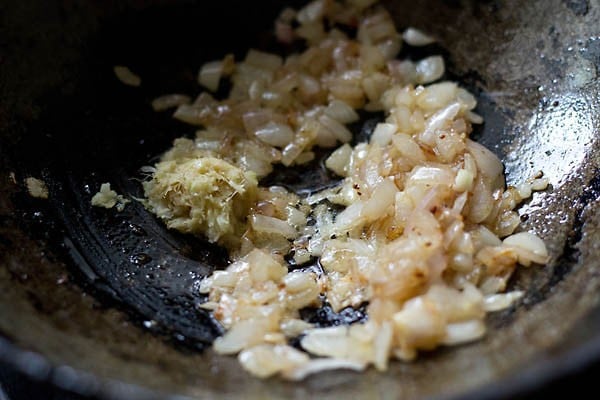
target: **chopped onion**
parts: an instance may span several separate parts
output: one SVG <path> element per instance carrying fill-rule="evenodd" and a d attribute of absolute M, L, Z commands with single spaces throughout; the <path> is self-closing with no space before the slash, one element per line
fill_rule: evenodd
<path fill-rule="evenodd" d="M 286 124 L 286 118 L 280 114 L 273 111 L 273 110 L 266 108 L 261 108 L 259 109 L 252 109 L 246 112 L 242 115 L 242 119 L 244 127 L 247 133 L 252 135 L 256 135 L 256 132 L 263 127 L 271 122 L 279 124 Z"/>
<path fill-rule="evenodd" d="M 307 331 L 305 336 L 302 338 L 301 343 L 302 348 L 313 354 L 321 356 L 327 356 L 339 358 L 345 358 L 349 352 L 348 328 L 347 326 L 333 326 L 335 327 L 323 328 L 319 328 Z"/>
<path fill-rule="evenodd" d="M 398 81 L 403 84 L 409 84 L 417 82 L 417 73 L 416 64 L 409 60 L 392 60 L 387 63 L 387 67 L 392 77 Z"/>
<path fill-rule="evenodd" d="M 299 26 L 295 31 L 295 35 L 306 40 L 310 45 L 315 45 L 325 39 L 326 35 L 323 23 L 322 21 L 316 21 L 312 22 L 308 22 Z"/>
<path fill-rule="evenodd" d="M 188 104 L 191 102 L 191 98 L 189 96 L 180 94 L 170 94 L 168 95 L 164 95 L 157 98 L 153 100 L 151 104 L 154 111 L 163 111 L 175 107 L 179 106 L 182 104 Z"/>
<path fill-rule="evenodd" d="M 399 36 L 397 32 L 393 21 L 389 13 L 384 10 L 379 10 L 379 11 L 363 19 L 362 20 L 359 26 L 356 37 L 361 44 L 376 44 L 384 42 L 389 39 Z"/>
<path fill-rule="evenodd" d="M 318 94 L 321 89 L 319 81 L 312 77 L 308 75 L 302 74 L 300 77 L 300 89 L 305 96 L 310 96 Z"/>
<path fill-rule="evenodd" d="M 359 117 L 355 110 L 343 101 L 333 99 L 329 104 L 324 111 L 326 115 L 343 124 L 346 124 L 358 121 Z"/>
<path fill-rule="evenodd" d="M 472 196 L 469 202 L 469 206 L 468 219 L 472 222 L 477 223 L 481 223 L 489 216 L 492 211 L 494 206 L 494 202 L 491 191 L 487 183 L 478 175 L 473 191 Z"/>
<path fill-rule="evenodd" d="M 228 271 L 215 271 L 211 278 L 212 278 L 211 283 L 211 288 L 216 286 L 233 288 L 236 285 L 238 278 L 235 273 Z"/>
<path fill-rule="evenodd" d="M 349 230 L 353 227 L 359 225 L 363 222 L 361 216 L 363 204 L 361 201 L 356 201 L 336 216 L 335 225 L 334 230 L 341 232 Z"/>
<path fill-rule="evenodd" d="M 309 152 L 304 152 L 302 153 L 294 160 L 296 164 L 300 165 L 308 163 L 314 160 L 315 158 L 315 153 L 311 151 L 307 151 Z"/>
<path fill-rule="evenodd" d="M 290 166 L 300 155 L 303 151 L 303 147 L 300 143 L 292 142 L 283 149 L 281 162 L 285 166 Z"/>
<path fill-rule="evenodd" d="M 265 52 L 254 49 L 250 49 L 248 52 L 244 61 L 247 64 L 252 65 L 259 68 L 267 70 L 274 71 L 282 66 L 283 62 L 282 57 L 275 54 Z"/>
<path fill-rule="evenodd" d="M 441 83 L 432 84 L 426 87 L 424 91 L 418 96 L 417 103 L 419 106 L 426 110 L 437 110 L 444 107 L 455 99 L 458 91 L 457 83 L 451 82 L 439 82 Z"/>
<path fill-rule="evenodd" d="M 301 319 L 289 319 L 282 322 L 280 327 L 283 333 L 288 337 L 295 337 L 301 334 L 310 329 L 314 328 L 313 324 L 311 324 Z"/>
<path fill-rule="evenodd" d="M 419 166 L 414 168 L 409 177 L 411 183 L 431 186 L 436 185 L 443 185 L 452 186 L 455 180 L 453 173 L 447 168 Z"/>
<path fill-rule="evenodd" d="M 296 18 L 299 23 L 304 24 L 314 22 L 318 20 L 323 17 L 325 9 L 325 4 L 324 0 L 313 0 L 297 12 Z"/>
<path fill-rule="evenodd" d="M 498 178 L 500 178 L 504 169 L 503 165 L 496 155 L 482 145 L 469 139 L 466 142 L 468 151 L 474 158 L 477 165 L 481 172 L 489 181 L 491 183 L 497 182 Z"/>
<path fill-rule="evenodd" d="M 395 184 L 390 180 L 386 179 L 379 183 L 373 192 L 370 199 L 363 205 L 360 216 L 368 220 L 374 220 L 383 216 L 388 213 L 389 208 L 394 205 L 395 197 L 398 190 Z"/>
<path fill-rule="evenodd" d="M 488 312 L 493 312 L 502 310 L 507 308 L 511 306 L 514 302 L 524 296 L 524 292 L 520 291 L 513 291 L 508 293 L 498 294 L 489 295 L 484 298 L 484 309 Z"/>
<path fill-rule="evenodd" d="M 392 346 L 393 336 L 394 332 L 390 322 L 384 322 L 381 326 L 375 338 L 374 365 L 378 370 L 383 371 L 387 369 L 387 367 Z"/>
<path fill-rule="evenodd" d="M 137 87 L 141 85 L 141 78 L 130 70 L 127 66 L 114 66 L 114 72 L 117 78 L 123 83 L 127 85 Z"/>
<path fill-rule="evenodd" d="M 476 230 L 472 231 L 473 238 L 476 245 L 476 251 L 485 246 L 489 246 L 493 247 L 495 246 L 499 246 L 503 243 L 495 234 L 486 227 L 484 225 L 480 225 Z"/>
<path fill-rule="evenodd" d="M 332 118 L 324 114 L 319 117 L 319 122 L 329 130 L 340 142 L 345 143 L 350 142 L 352 138 L 352 134 L 344 125 Z"/>
<path fill-rule="evenodd" d="M 429 145 L 433 145 L 435 141 L 437 135 L 437 131 L 453 119 L 454 119 L 460 110 L 460 104 L 457 102 L 453 102 L 444 108 L 438 111 L 429 118 L 426 123 L 425 129 L 421 135 L 421 139 L 424 143 Z"/>
<path fill-rule="evenodd" d="M 278 41 L 281 43 L 289 45 L 289 44 L 293 43 L 294 39 L 294 31 L 290 23 L 277 20 L 275 23 L 275 35 Z"/>
<path fill-rule="evenodd" d="M 315 284 L 314 274 L 300 271 L 295 271 L 289 273 L 285 275 L 282 282 L 285 286 L 287 292 L 292 293 L 297 293 L 312 288 Z"/>
<path fill-rule="evenodd" d="M 256 376 L 263 378 L 270 376 L 282 371 L 291 370 L 309 362 L 309 357 L 304 353 L 288 345 L 259 345 L 243 351 L 239 354 L 238 359 L 243 368 Z"/>
<path fill-rule="evenodd" d="M 263 319 L 253 319 L 249 320 L 243 320 L 236 323 L 222 336 L 217 338 L 214 342 L 213 347 L 216 352 L 220 354 L 235 354 L 244 349 L 249 348 L 257 344 L 261 343 L 263 337 L 268 331 L 268 322 Z"/>
<path fill-rule="evenodd" d="M 444 62 L 442 56 L 431 56 L 417 62 L 416 67 L 416 75 L 417 83 L 423 84 L 432 82 L 442 77 L 445 71 Z"/>
<path fill-rule="evenodd" d="M 311 118 L 307 119 L 303 125 L 303 129 L 311 130 L 316 133 L 315 145 L 325 148 L 330 148 L 336 146 L 338 140 L 332 131 L 325 126 L 317 120 Z"/>
<path fill-rule="evenodd" d="M 483 122 L 483 117 L 482 117 L 478 114 L 471 111 L 468 111 L 465 115 L 466 117 L 471 123 L 476 124 L 482 124 Z"/>
<path fill-rule="evenodd" d="M 402 156 L 408 159 L 412 162 L 416 164 L 422 162 L 424 162 L 426 158 L 424 152 L 411 136 L 404 134 L 397 134 L 392 137 L 392 142 L 395 148 L 400 152 Z"/>
<path fill-rule="evenodd" d="M 456 198 L 456 199 L 452 208 L 451 212 L 455 215 L 457 215 L 462 212 L 466 204 L 468 197 L 466 192 L 461 194 Z"/>
<path fill-rule="evenodd" d="M 542 264 L 548 261 L 548 253 L 544 242 L 535 234 L 528 232 L 520 232 L 507 237 L 503 241 L 503 245 L 522 250 L 519 254 L 519 262 L 524 265 L 528 265 L 531 262 Z"/>
<path fill-rule="evenodd" d="M 475 108 L 477 104 L 477 102 L 473 94 L 462 88 L 458 88 L 456 97 L 459 102 L 463 105 L 466 110 L 471 110 Z"/>
<path fill-rule="evenodd" d="M 415 28 L 409 27 L 403 33 L 403 38 L 406 43 L 412 46 L 423 46 L 431 44 L 435 42 L 434 38 L 430 36 Z"/>
<path fill-rule="evenodd" d="M 287 124 L 283 124 L 272 122 L 270 122 L 255 131 L 256 137 L 263 142 L 276 147 L 284 147 L 293 140 L 294 136 L 294 131 Z"/>
<path fill-rule="evenodd" d="M 284 373 L 285 377 L 291 380 L 303 380 L 309 375 L 329 370 L 346 369 L 357 371 L 361 371 L 365 369 L 367 364 L 366 362 L 329 358 L 325 358 L 321 359 L 314 359 L 305 364 Z"/>
<path fill-rule="evenodd" d="M 387 123 L 378 123 L 375 128 L 372 134 L 371 139 L 371 143 L 375 143 L 381 146 L 386 146 L 391 141 L 392 137 L 397 130 L 397 126 L 393 124 Z"/>
<path fill-rule="evenodd" d="M 195 106 L 187 104 L 182 104 L 178 106 L 173 116 L 174 118 L 182 121 L 189 124 L 196 125 L 203 125 L 203 121 L 201 113 L 201 109 Z"/>
<path fill-rule="evenodd" d="M 213 92 L 217 91 L 219 84 L 223 71 L 223 65 L 222 61 L 211 61 L 203 64 L 199 72 L 198 77 L 198 82 L 209 90 Z"/>
<path fill-rule="evenodd" d="M 254 230 L 260 232 L 268 233 L 277 234 L 289 239 L 294 239 L 297 235 L 297 231 L 285 221 L 275 218 L 262 215 L 253 214 L 251 218 L 251 225 Z"/>
<path fill-rule="evenodd" d="M 288 205 L 285 209 L 287 216 L 287 222 L 296 228 L 298 228 L 306 225 L 307 221 L 307 215 L 303 212 L 297 209 L 290 205 Z"/>
<path fill-rule="evenodd" d="M 460 169 L 457 173 L 453 187 L 455 191 L 461 192 L 470 191 L 473 185 L 474 180 L 474 176 L 471 172 L 464 169 Z"/>
<path fill-rule="evenodd" d="M 48 187 L 44 181 L 40 179 L 32 177 L 25 178 L 25 184 L 29 193 L 29 195 L 35 198 L 47 199 L 49 195 Z M 94 197 L 100 196 L 101 198 L 105 198 L 107 201 L 106 205 L 114 206 L 117 202 L 116 192 L 110 190 L 110 184 L 104 182 L 101 186 L 100 191 Z M 114 195 L 110 196 L 109 192 L 114 192 Z M 104 207 L 105 202 L 101 202 Z"/>
<path fill-rule="evenodd" d="M 484 278 L 479 287 L 483 295 L 491 295 L 499 292 L 505 290 L 506 286 L 506 278 L 496 277 L 498 276 L 492 276 Z"/>
<path fill-rule="evenodd" d="M 372 0 L 311 0 L 297 13 L 288 7 L 275 22 L 275 36 L 286 44 L 300 38 L 307 49 L 284 57 L 250 48 L 242 62 L 234 62 L 233 54 L 202 66 L 197 79 L 207 89 L 192 103 L 184 95 L 169 95 L 152 103 L 156 110 L 176 107 L 175 118 L 200 127 L 195 139 L 179 138 L 150 172 L 156 182 L 189 164 L 196 169 L 175 174 L 160 191 L 152 191 L 152 183 L 143 182 L 148 201 L 154 200 L 155 212 L 172 229 L 202 234 L 227 248 L 233 263 L 202 280 L 196 289 L 209 297 L 204 305 L 228 332 L 213 343 L 217 353 L 239 353 L 239 361 L 246 370 L 260 378 L 278 374 L 295 380 L 330 368 L 364 369 L 368 364 L 385 371 L 391 356 L 410 361 L 421 351 L 476 340 L 485 333 L 485 313 L 506 308 L 522 295 L 519 291 L 500 295 L 517 264 L 546 263 L 549 254 L 540 238 L 526 232 L 510 236 L 520 221 L 516 208 L 520 202 L 549 183 L 539 175 L 505 190 L 502 164 L 493 153 L 468 139 L 473 124 L 483 121 L 475 112 L 477 98 L 453 82 L 438 82 L 446 69 L 440 55 L 418 61 L 394 60 L 404 40 L 412 46 L 427 46 L 435 39 L 412 27 L 399 34 L 390 14 Z M 344 180 L 313 193 L 294 193 L 281 186 L 260 186 L 257 181 L 271 172 L 275 164 L 295 166 L 311 161 L 324 149 L 336 147 L 324 164 Z M 366 323 L 330 328 L 315 327 L 299 319 L 304 307 L 318 307 L 327 301 L 334 312 L 368 303 Z M 348 126 L 372 111 L 382 111 L 385 119 L 374 126 L 369 140 L 351 146 L 352 134 Z M 226 98 L 216 100 L 207 92 L 218 89 L 222 77 L 231 77 L 231 91 Z M 217 237 L 216 225 L 233 230 L 231 235 Z M 285 344 L 296 337 L 307 354 Z M 319 260 L 322 274 L 303 268 Z M 195 168 L 209 159 L 214 165 L 210 171 Z M 225 174 L 227 165 L 240 170 L 240 175 Z M 249 194 L 243 203 L 234 203 L 244 190 Z M 202 179 L 210 174 L 211 180 L 202 185 Z M 311 180 L 312 173 L 299 178 Z"/>
<path fill-rule="evenodd" d="M 446 330 L 446 334 L 443 343 L 447 345 L 455 345 L 470 342 L 481 338 L 485 333 L 485 326 L 481 320 L 469 320 L 471 321 L 452 323 L 447 325 Z"/>
<path fill-rule="evenodd" d="M 539 179 L 534 179 L 531 183 L 531 189 L 537 191 L 545 190 L 548 187 L 549 183 L 549 179 L 547 178 L 537 178 Z"/>
<path fill-rule="evenodd" d="M 343 177 L 347 176 L 348 167 L 352 153 L 352 149 L 350 145 L 346 143 L 334 151 L 327 159 L 325 163 L 326 167 L 334 172 L 338 175 Z"/>

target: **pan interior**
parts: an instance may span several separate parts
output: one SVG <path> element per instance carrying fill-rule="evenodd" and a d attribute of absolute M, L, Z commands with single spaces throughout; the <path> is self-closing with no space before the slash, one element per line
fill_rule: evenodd
<path fill-rule="evenodd" d="M 449 62 L 450 74 L 478 94 L 478 111 L 487 121 L 475 137 L 505 161 L 509 182 L 517 182 L 542 169 L 550 179 L 552 187 L 521 208 L 525 227 L 543 236 L 554 258 L 547 267 L 522 270 L 511 284 L 528 292 L 521 306 L 489 316 L 489 335 L 481 342 L 459 348 L 436 351 L 414 364 L 394 363 L 387 374 L 368 372 L 360 377 L 348 372 L 332 372 L 298 385 L 275 381 L 265 385 L 240 371 L 235 359 L 224 359 L 202 350 L 219 332 L 218 326 L 196 306 L 203 301 L 196 291 L 202 277 L 227 263 L 227 253 L 215 246 L 168 230 L 135 201 L 120 212 L 92 207 L 89 200 L 103 182 L 110 182 L 117 192 L 142 198 L 139 167 L 150 163 L 178 137 L 193 134 L 194 130 L 150 109 L 150 100 L 163 93 L 180 92 L 197 94 L 196 71 L 201 64 L 231 50 L 241 57 L 248 47 L 273 48 L 273 41 L 265 33 L 281 7 L 277 1 L 266 2 L 264 7 L 228 2 L 130 2 L 115 5 L 48 3 L 8 6 L 4 37 L 15 37 L 14 52 L 2 65 L 1 91 L 9 100 L 0 108 L 2 188 L 0 242 L 0 331 L 15 344 L 43 355 L 54 365 L 69 365 L 102 377 L 193 396 L 224 392 L 232 397 L 298 397 L 316 393 L 325 398 L 349 393 L 364 398 L 392 393 L 413 397 L 458 393 L 506 377 L 527 365 L 535 367 L 594 337 L 596 309 L 599 282 L 593 271 L 598 267 L 597 203 L 600 192 L 598 173 L 598 66 L 600 59 L 600 40 L 589 32 L 600 11 L 593 7 L 573 7 L 574 2 L 536 1 L 517 6 L 517 2 L 422 2 L 408 6 L 400 1 L 386 3 L 400 27 L 416 26 L 437 36 Z M 49 200 L 30 199 L 21 183 L 27 175 L 42 178 L 50 188 Z M 142 77 L 143 85 L 135 89 L 121 85 L 112 74 L 113 65 L 127 65 Z M 110 385 L 81 387 L 81 377 L 72 379 L 77 391 L 110 391 Z M 60 374 L 41 367 L 30 373 L 62 382 Z M 315 165 L 311 170 L 324 185 L 332 179 Z M 41 20 L 35 31 L 27 28 L 32 20 Z M 18 43 L 28 48 L 27 55 L 17 52 Z M 335 321 L 336 315 L 325 315 L 325 323 Z"/>

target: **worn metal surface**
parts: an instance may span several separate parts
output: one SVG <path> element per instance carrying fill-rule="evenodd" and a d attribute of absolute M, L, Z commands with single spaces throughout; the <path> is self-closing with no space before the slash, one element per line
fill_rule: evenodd
<path fill-rule="evenodd" d="M 280 6 L 273 0 L 259 9 L 250 4 L 155 1 L 104 2 L 34 1 L 6 3 L 0 15 L 0 99 L 0 333 L 0 359 L 31 375 L 81 393 L 132 399 L 154 397 L 147 389 L 193 397 L 266 398 L 343 398 L 408 398 L 470 396 L 474 398 L 508 396 L 543 383 L 589 361 L 600 359 L 600 235 L 598 203 L 600 196 L 599 129 L 600 4 L 596 1 L 463 1 L 385 2 L 401 27 L 413 25 L 436 35 L 449 60 L 450 74 L 476 92 L 486 123 L 475 137 L 503 157 L 510 182 L 517 182 L 542 169 L 552 185 L 521 208 L 525 229 L 535 230 L 547 243 L 553 259 L 546 268 L 521 269 L 511 284 L 528 292 L 518 307 L 490 316 L 488 337 L 472 345 L 436 351 L 411 364 L 395 362 L 387 373 L 330 372 L 298 384 L 251 379 L 234 360 L 199 351 L 219 332 L 207 316 L 197 310 L 196 284 L 204 273 L 225 263 L 224 252 L 164 229 L 136 203 L 130 204 L 123 213 L 90 207 L 89 200 L 101 182 L 110 181 L 120 193 L 139 195 L 139 167 L 152 161 L 174 138 L 189 132 L 166 115 L 152 113 L 148 102 L 158 94 L 175 91 L 196 94 L 195 75 L 199 64 L 231 49 L 240 52 L 250 46 L 270 46 L 270 41 L 258 33 L 266 29 Z M 128 64 L 144 81 L 139 91 L 120 85 L 111 74 L 113 64 Z M 44 179 L 50 186 L 49 200 L 32 199 L 25 191 L 22 179 L 31 175 Z M 214 34 L 234 26 L 240 35 L 231 39 Z"/>

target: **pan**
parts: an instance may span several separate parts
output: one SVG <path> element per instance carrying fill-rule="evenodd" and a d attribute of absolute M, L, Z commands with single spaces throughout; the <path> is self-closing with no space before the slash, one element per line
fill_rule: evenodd
<path fill-rule="evenodd" d="M 525 229 L 534 231 L 545 240 L 552 258 L 547 266 L 519 270 L 510 285 L 527 293 L 517 306 L 487 317 L 488 335 L 481 341 L 458 348 L 435 350 L 413 363 L 394 362 L 386 373 L 336 371 L 323 373 L 299 383 L 254 379 L 238 367 L 236 359 L 215 355 L 209 348 L 222 329 L 199 305 L 204 301 L 197 291 L 201 278 L 227 264 L 227 253 L 219 247 L 166 229 L 135 200 L 121 212 L 92 207 L 89 200 L 103 182 L 135 199 L 142 197 L 140 166 L 152 164 L 175 138 L 194 133 L 165 114 L 153 112 L 149 104 L 156 95 L 173 92 L 197 93 L 197 67 L 230 51 L 240 56 L 250 47 L 278 50 L 269 31 L 283 4 L 277 1 L 249 2 L 154 1 L 132 0 L 116 2 L 52 0 L 4 2 L 0 16 L 0 361 L 22 375 L 55 388 L 87 398 L 124 399 L 183 398 L 344 398 L 508 398 L 538 390 L 554 380 L 577 372 L 600 360 L 600 301 L 599 126 L 600 5 L 596 0 L 507 1 L 385 1 L 399 27 L 416 26 L 440 39 L 435 49 L 448 60 L 448 76 L 475 92 L 484 124 L 474 136 L 504 161 L 509 184 L 523 180 L 541 169 L 550 182 L 548 190 L 536 194 L 519 210 Z M 334 183 L 317 161 L 302 170 L 277 172 L 270 179 L 300 192 Z M 326 309 L 312 311 L 308 318 L 324 326 L 363 319 L 361 309 L 338 314 Z M 144 83 L 136 89 L 120 84 L 111 72 L 114 65 L 127 65 L 141 76 Z M 47 200 L 30 196 L 24 183 L 29 176 L 43 180 L 50 190 Z M 373 121 L 366 120 L 354 131 L 358 138 L 372 130 Z"/>

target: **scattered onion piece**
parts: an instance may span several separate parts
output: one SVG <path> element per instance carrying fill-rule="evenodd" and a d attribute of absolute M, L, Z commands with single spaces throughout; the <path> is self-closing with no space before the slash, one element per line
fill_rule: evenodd
<path fill-rule="evenodd" d="M 425 46 L 431 44 L 435 42 L 435 40 L 432 36 L 428 35 L 421 31 L 415 28 L 409 27 L 403 33 L 403 38 L 406 43 L 412 46 Z"/>
<path fill-rule="evenodd" d="M 141 78 L 130 70 L 128 67 L 119 65 L 114 67 L 114 72 L 116 76 L 120 81 L 126 85 L 130 86 L 137 87 L 141 85 Z"/>

